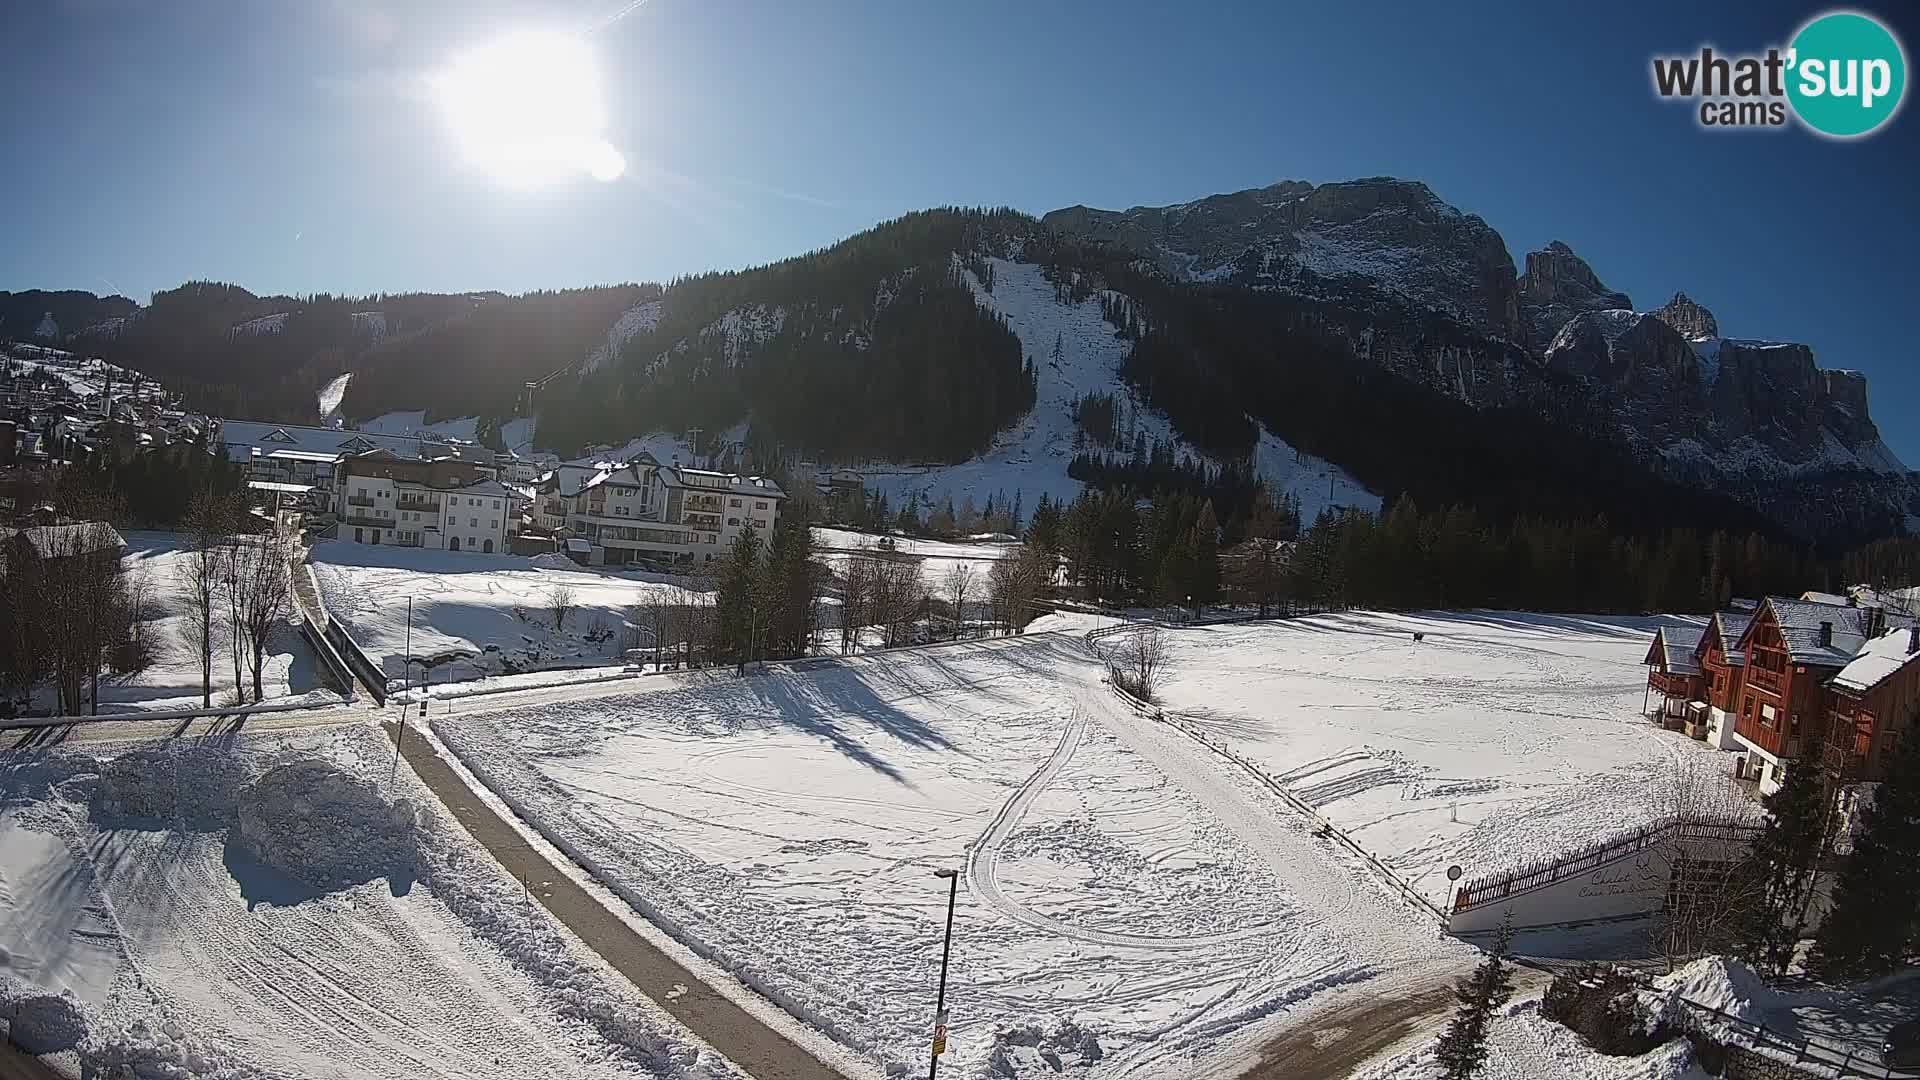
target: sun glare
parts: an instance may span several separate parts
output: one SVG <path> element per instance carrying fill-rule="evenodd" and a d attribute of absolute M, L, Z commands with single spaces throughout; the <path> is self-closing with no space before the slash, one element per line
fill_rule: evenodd
<path fill-rule="evenodd" d="M 433 78 L 433 93 L 464 161 L 504 183 L 516 187 L 535 187 L 583 175 L 606 183 L 622 176 L 627 165 L 622 154 L 603 136 L 608 120 L 598 61 L 586 40 L 562 32 L 522 31 L 502 37 L 459 54 Z"/>

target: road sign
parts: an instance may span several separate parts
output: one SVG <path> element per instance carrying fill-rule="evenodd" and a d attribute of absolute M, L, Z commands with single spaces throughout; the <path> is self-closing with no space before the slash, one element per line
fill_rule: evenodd
<path fill-rule="evenodd" d="M 1448 868 L 1446 875 L 1449 881 L 1457 881 L 1463 876 L 1463 868 L 1456 863 Z"/>
<path fill-rule="evenodd" d="M 936 1057 L 943 1053 L 946 1047 L 948 1012 L 942 1008 L 937 1015 L 932 1044 L 932 1052 Z"/>

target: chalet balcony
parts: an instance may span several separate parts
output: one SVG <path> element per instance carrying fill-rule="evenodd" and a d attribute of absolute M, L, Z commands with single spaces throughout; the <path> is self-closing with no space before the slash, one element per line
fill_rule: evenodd
<path fill-rule="evenodd" d="M 395 504 L 397 509 L 412 511 L 422 511 L 438 514 L 441 509 L 442 505 L 438 500 L 399 498 Z"/>
<path fill-rule="evenodd" d="M 349 506 L 371 507 L 375 505 L 374 499 L 370 496 L 356 496 L 349 496 L 346 501 Z"/>
<path fill-rule="evenodd" d="M 392 529 L 394 525 L 394 520 L 385 518 L 377 518 L 370 514 L 356 514 L 350 511 L 342 516 L 342 521 L 349 525 L 368 526 L 384 529 Z"/>
<path fill-rule="evenodd" d="M 691 528 L 707 530 L 718 530 L 720 526 L 720 518 L 718 514 L 689 513 L 683 513 L 682 524 Z"/>
<path fill-rule="evenodd" d="M 1653 671 L 1649 675 L 1649 686 L 1656 692 L 1672 698 L 1685 699 L 1694 696 L 1698 681 L 1697 677 L 1683 674 Z"/>
<path fill-rule="evenodd" d="M 1777 696 L 1782 693 L 1786 683 L 1787 674 L 1756 666 L 1748 666 L 1746 679 L 1747 685 Z"/>

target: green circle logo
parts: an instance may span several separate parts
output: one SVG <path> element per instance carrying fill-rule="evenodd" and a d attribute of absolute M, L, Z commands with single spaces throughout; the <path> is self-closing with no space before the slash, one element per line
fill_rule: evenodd
<path fill-rule="evenodd" d="M 1847 138 L 1871 133 L 1894 115 L 1903 97 L 1906 60 L 1899 42 L 1887 28 L 1871 17 L 1851 12 L 1835 12 L 1818 17 L 1802 28 L 1790 44 L 1787 94 L 1796 115 L 1813 130 L 1832 137 Z"/>

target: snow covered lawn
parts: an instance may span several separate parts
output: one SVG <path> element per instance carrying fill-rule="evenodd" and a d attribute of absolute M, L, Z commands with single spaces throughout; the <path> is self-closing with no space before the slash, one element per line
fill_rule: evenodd
<path fill-rule="evenodd" d="M 646 596 L 679 595 L 681 588 L 666 577 L 633 573 L 620 574 L 557 566 L 558 557 L 529 558 L 328 541 L 313 545 L 312 564 L 330 616 L 344 623 L 362 648 L 394 678 L 404 674 L 408 643 L 408 600 L 413 599 L 412 654 L 434 662 L 433 678 L 461 680 L 545 668 L 608 664 L 618 658 L 625 611 Z M 576 606 L 556 633 L 547 599 L 557 586 L 572 590 Z"/>
<path fill-rule="evenodd" d="M 742 681 L 722 672 L 653 677 L 619 697 L 433 720 L 434 732 L 491 790 L 649 919 L 837 1041 L 889 1068 L 923 1069 L 948 891 L 935 868 L 961 872 L 951 985 L 952 1045 L 945 1064 L 961 1076 L 981 1076 L 996 1056 L 1025 1076 L 1046 1048 L 1080 1062 L 1097 1050 L 1111 1075 L 1183 1075 L 1225 1038 L 1323 989 L 1369 977 L 1390 963 L 1450 947 L 1329 864 L 1285 805 L 1217 768 L 1182 735 L 1119 710 L 1077 639 L 1053 634 L 775 667 Z"/>
<path fill-rule="evenodd" d="M 111 760 L 78 753 L 14 754 L 0 761 L 0 977 L 19 1036 L 68 1065 L 138 1064 L 150 1075 L 390 1077 L 397 1071 L 432 1077 L 738 1076 L 523 899 L 522 889 L 460 829 L 408 770 L 388 789 L 390 748 L 373 728 L 349 727 L 310 733 L 215 738 L 114 748 Z"/>
<path fill-rule="evenodd" d="M 144 670 L 126 676 L 102 677 L 101 713 L 198 709 L 202 702 L 200 661 L 186 594 L 179 575 L 188 558 L 185 540 L 176 533 L 134 531 L 123 535 L 127 545 L 124 562 L 130 589 L 143 598 L 144 616 L 137 632 L 152 661 Z M 312 655 L 291 623 L 273 639 L 263 673 L 263 688 L 269 700 L 324 691 Z M 222 640 L 217 645 L 214 672 L 214 705 L 219 706 L 233 702 L 233 664 Z M 43 687 L 35 695 L 34 706 L 45 711 L 57 702 L 51 688 Z M 251 671 L 243 675 L 251 699 Z"/>
<path fill-rule="evenodd" d="M 1650 724 L 1640 713 L 1646 673 L 1640 664 L 1659 619 L 1545 615 L 1496 612 L 1397 614 L 1357 612 L 1291 621 L 1169 630 L 1171 653 L 1160 692 L 1165 704 L 1258 765 L 1437 902 L 1449 900 L 1446 867 L 1459 862 L 1467 878 L 1632 828 L 1663 813 L 1662 785 L 1672 783 L 1676 760 L 1695 754 L 1717 774 L 1730 773 L 1732 757 Z"/>
<path fill-rule="evenodd" d="M 893 553 L 921 560 L 922 580 L 936 596 L 947 597 L 947 577 L 956 567 L 965 566 L 972 570 L 975 578 L 970 593 L 969 609 L 986 602 L 988 587 L 987 577 L 994 561 L 1016 555 L 1020 550 L 1019 544 L 982 541 L 941 541 L 892 536 Z M 841 574 L 851 557 L 850 551 L 866 548 L 879 553 L 880 536 L 848 529 L 823 527 L 813 529 L 816 544 L 821 550 L 821 558 Z"/>

